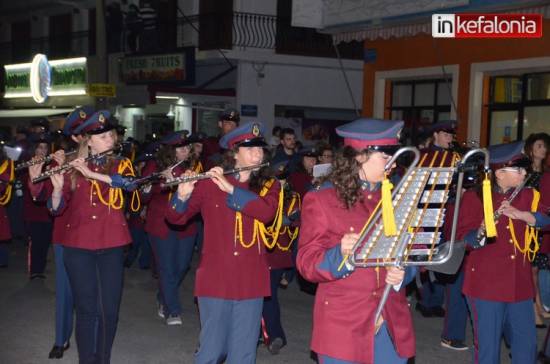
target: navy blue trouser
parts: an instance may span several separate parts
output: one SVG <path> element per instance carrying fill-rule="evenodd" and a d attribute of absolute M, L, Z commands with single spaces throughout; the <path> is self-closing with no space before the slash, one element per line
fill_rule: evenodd
<path fill-rule="evenodd" d="M 281 324 L 280 309 L 278 298 L 279 283 L 284 272 L 288 270 L 284 269 L 273 269 L 270 271 L 271 293 L 271 297 L 264 298 L 262 317 L 263 317 L 268 338 L 268 342 L 272 342 L 276 338 L 282 338 L 284 346 L 287 343 L 285 333 Z"/>
<path fill-rule="evenodd" d="M 458 340 L 464 342 L 465 340 L 466 324 L 468 316 L 468 310 L 465 296 L 462 293 L 462 287 L 464 280 L 464 272 L 460 270 L 456 273 L 456 278 L 453 283 L 449 283 L 445 285 L 446 311 L 442 334 L 442 338 L 450 340 Z"/>
<path fill-rule="evenodd" d="M 473 363 L 478 364 L 500 364 L 501 342 L 503 335 L 509 340 L 513 364 L 536 364 L 537 351 L 536 347 L 537 341 L 533 303 L 533 299 L 512 303 L 483 300 L 467 296 L 467 301 L 471 312 L 474 332 L 474 342 Z"/>
<path fill-rule="evenodd" d="M 48 252 L 51 242 L 53 226 L 52 221 L 31 221 L 27 223 L 29 230 L 30 241 L 29 248 L 30 257 L 29 262 L 29 274 L 40 274 L 44 273 Z"/>
<path fill-rule="evenodd" d="M 152 254 L 148 236 L 143 228 L 130 227 L 130 231 L 132 238 L 132 243 L 126 257 L 126 265 L 131 266 L 137 257 L 138 259 L 139 267 L 143 269 L 149 268 L 151 263 L 151 256 Z"/>
<path fill-rule="evenodd" d="M 157 268 L 159 275 L 159 292 L 157 296 L 158 300 L 164 307 L 165 315 L 180 315 L 182 311 L 179 295 L 179 288 L 186 274 L 189 269 L 194 249 L 195 236 L 183 238 L 178 238 L 177 233 L 171 229 L 167 238 L 163 239 L 150 235 L 152 246 L 155 252 L 155 257 L 157 261 Z"/>
<path fill-rule="evenodd" d="M 6 241 L 0 241 L 0 266 L 7 266 L 9 262 L 9 253 L 8 244 L 9 240 L 4 240 Z"/>
<path fill-rule="evenodd" d="M 80 364 L 110 364 L 111 351 L 117 328 L 119 311 L 122 293 L 124 265 L 123 267 L 124 256 L 122 247 L 98 250 L 90 250 L 65 247 L 64 252 L 65 264 L 74 298 L 76 310 L 76 327 L 75 332 Z"/>
<path fill-rule="evenodd" d="M 199 339 L 199 348 L 195 355 L 195 364 L 217 364 L 223 362 L 227 364 L 256 364 L 256 351 L 260 328 L 263 298 L 259 298 L 240 300 L 230 300 L 207 297 L 198 297 L 201 328 Z"/>
<path fill-rule="evenodd" d="M 396 351 L 394 345 L 387 329 L 386 323 L 384 323 L 376 335 L 374 342 L 374 364 L 406 364 L 409 359 L 400 357 Z M 319 364 L 360 364 L 323 355 L 319 355 Z"/>
<path fill-rule="evenodd" d="M 54 250 L 55 266 L 56 270 L 55 281 L 55 295 L 56 300 L 55 319 L 55 346 L 63 346 L 71 337 L 73 327 L 74 303 L 69 280 L 64 262 L 64 247 L 59 244 L 53 244 Z"/>
<path fill-rule="evenodd" d="M 438 307 L 442 307 L 444 300 L 444 285 L 438 282 L 433 282 L 429 279 L 423 283 L 421 293 L 421 304 L 425 307 L 429 308 Z"/>

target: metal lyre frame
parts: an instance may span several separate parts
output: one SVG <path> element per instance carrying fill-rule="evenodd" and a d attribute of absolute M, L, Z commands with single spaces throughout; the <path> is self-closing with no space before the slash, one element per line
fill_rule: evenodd
<path fill-rule="evenodd" d="M 484 164 L 485 173 L 489 172 L 489 155 L 486 149 L 474 149 L 467 152 L 461 160 L 451 167 L 417 167 L 420 159 L 420 152 L 415 147 L 405 147 L 398 150 L 386 164 L 385 169 L 388 173 L 399 156 L 405 153 L 414 153 L 414 159 L 406 173 L 392 192 L 392 203 L 394 207 L 396 224 L 398 233 L 396 236 L 384 236 L 381 216 L 382 210 L 375 211 L 375 215 L 363 230 L 349 257 L 349 263 L 358 268 L 389 266 L 405 267 L 410 266 L 432 266 L 445 264 L 451 258 L 455 242 L 464 172 L 464 166 L 471 156 L 481 153 L 485 155 Z M 441 239 L 441 229 L 443 225 L 444 208 L 454 173 L 458 173 L 454 211 L 450 240 L 442 244 L 438 244 Z M 392 286 L 386 285 L 385 290 L 376 313 L 375 322 L 377 322 Z M 434 228 L 436 231 L 418 232 L 425 227 Z M 445 185 L 445 190 L 436 190 L 436 185 Z M 438 208 L 427 208 L 431 204 L 439 204 Z M 427 185 L 432 187 L 424 190 Z M 408 258 L 414 256 L 414 261 Z M 415 247 L 421 244 L 422 248 Z"/>

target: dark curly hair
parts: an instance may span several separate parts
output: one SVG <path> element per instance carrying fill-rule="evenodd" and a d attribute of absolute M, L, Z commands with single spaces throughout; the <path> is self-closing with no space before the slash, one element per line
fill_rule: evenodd
<path fill-rule="evenodd" d="M 355 158 L 359 153 L 351 147 L 346 146 L 337 152 L 332 164 L 331 172 L 328 175 L 321 179 L 321 183 L 327 181 L 331 182 L 336 190 L 339 199 L 348 210 L 358 202 L 362 200 L 362 183 L 359 175 L 360 165 Z M 366 150 L 362 152 L 369 154 Z"/>
<path fill-rule="evenodd" d="M 250 190 L 256 193 L 259 193 L 267 181 L 275 178 L 272 170 L 269 166 L 265 166 L 256 171 L 253 171 L 250 176 L 249 185 Z M 225 170 L 227 170 L 235 168 L 235 156 L 238 151 L 239 147 L 235 145 L 232 149 L 226 150 L 223 155 L 222 168 Z M 269 153 L 264 147 L 264 157 L 262 163 L 268 162 L 269 158 Z"/>

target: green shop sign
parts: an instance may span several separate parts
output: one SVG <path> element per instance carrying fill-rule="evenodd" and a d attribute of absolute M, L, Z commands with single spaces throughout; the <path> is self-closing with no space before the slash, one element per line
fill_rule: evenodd
<path fill-rule="evenodd" d="M 48 96 L 86 95 L 87 73 L 87 65 L 85 57 L 77 58 L 45 61 L 49 67 L 42 67 L 33 73 L 33 63 L 29 63 L 9 65 L 4 65 L 5 75 L 5 98 L 34 97 L 33 90 L 31 84 L 43 82 L 46 78 L 50 82 L 44 91 Z"/>

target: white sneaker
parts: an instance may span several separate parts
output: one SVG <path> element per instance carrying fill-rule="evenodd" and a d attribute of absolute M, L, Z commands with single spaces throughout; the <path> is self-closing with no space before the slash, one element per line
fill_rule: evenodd
<path fill-rule="evenodd" d="M 158 306 L 158 312 L 157 310 L 158 315 L 160 318 L 165 319 L 164 309 L 163 305 L 159 303 Z"/>
<path fill-rule="evenodd" d="M 182 320 L 180 316 L 178 315 L 169 315 L 167 319 L 166 320 L 166 324 L 170 326 L 173 325 L 182 325 Z"/>

